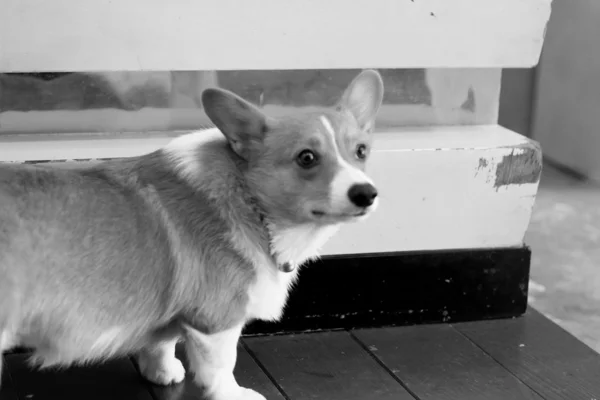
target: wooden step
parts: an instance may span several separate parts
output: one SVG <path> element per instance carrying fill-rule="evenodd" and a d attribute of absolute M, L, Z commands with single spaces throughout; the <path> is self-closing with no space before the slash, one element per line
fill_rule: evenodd
<path fill-rule="evenodd" d="M 388 400 L 507 400 L 586 400 L 600 398 L 600 355 L 531 308 L 522 318 L 452 324 L 423 325 L 410 327 L 384 328 L 244 338 L 240 346 L 236 377 L 241 384 L 259 391 L 269 399 Z M 142 379 L 129 359 L 116 360 L 102 365 L 68 369 L 63 371 L 35 371 L 26 365 L 26 354 L 5 354 L 5 368 L 0 400 L 90 399 L 94 400 L 143 399 L 200 399 L 202 394 L 189 378 L 184 383 L 167 387 L 159 387 L 149 384 Z"/>

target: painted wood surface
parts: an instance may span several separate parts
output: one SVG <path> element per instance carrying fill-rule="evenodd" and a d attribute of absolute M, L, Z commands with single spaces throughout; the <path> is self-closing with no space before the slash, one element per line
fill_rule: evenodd
<path fill-rule="evenodd" d="M 435 67 L 530 67 L 538 62 L 546 24 L 549 17 L 551 0 L 355 0 L 351 2 L 343 0 L 246 1 L 228 0 L 188 0 L 169 3 L 168 8 L 161 0 L 83 0 L 75 2 L 68 0 L 3 0 L 0 16 L 0 72 L 187 70 L 356 68 L 373 67 L 386 68 Z"/>
<path fill-rule="evenodd" d="M 401 253 L 367 254 L 325 257 L 302 268 L 299 279 L 290 294 L 282 319 L 277 323 L 257 321 L 250 323 L 243 331 L 247 335 L 315 331 L 327 329 L 350 329 L 364 327 L 398 326 L 428 323 L 452 322 L 515 317 L 522 315 L 527 310 L 527 296 L 531 253 L 527 247 L 522 248 Z"/>
<path fill-rule="evenodd" d="M 317 334 L 303 335 L 277 336 L 245 339 L 245 343 L 271 374 L 274 380 L 291 399 L 362 400 L 414 400 L 412 396 L 391 376 L 346 332 L 327 332 Z"/>
<path fill-rule="evenodd" d="M 521 246 L 529 222 L 541 173 L 541 151 L 535 142 L 499 126 L 472 126 L 468 127 L 449 127 L 409 128 L 378 132 L 368 171 L 378 187 L 381 197 L 379 209 L 364 222 L 344 226 L 323 248 L 322 254 L 347 254 L 450 249 L 470 249 Z M 0 136 L 0 161 L 10 161 L 114 158 L 144 154 L 155 150 L 168 142 L 175 134 L 158 133 L 139 135 L 116 134 L 110 135 L 60 135 Z"/>
<path fill-rule="evenodd" d="M 449 325 L 440 325 L 358 330 L 352 333 L 371 353 L 400 379 L 404 382 L 407 388 L 421 400 L 543 400 L 540 396 L 520 381 L 471 341 Z"/>
<path fill-rule="evenodd" d="M 2 371 L 0 375 L 0 400 L 20 400 L 15 390 L 15 388 L 10 375 L 6 366 Z M 5 366 L 4 356 L 0 353 L 0 360 Z"/>
<path fill-rule="evenodd" d="M 600 398 L 600 369 L 599 354 L 532 308 L 524 318 L 501 321 L 482 321 L 478 323 L 456 324 L 456 329 L 475 343 L 515 376 L 547 400 L 555 400 L 596 399 Z"/>
<path fill-rule="evenodd" d="M 587 400 L 600 398 L 597 375 L 600 365 L 600 356 L 579 342 L 543 317 L 532 312 L 522 318 L 454 325 L 425 325 L 414 327 L 362 331 L 313 333 L 301 335 L 246 338 L 242 340 L 245 349 L 252 353 L 252 366 L 250 374 L 256 374 L 258 381 L 254 385 L 249 381 L 244 368 L 236 368 L 236 379 L 261 392 L 270 400 L 342 399 L 347 400 L 385 399 L 414 400 L 497 400 Z M 33 370 L 25 364 L 26 353 L 5 356 L 6 375 L 14 379 L 5 381 L 0 396 L 0 400 L 60 399 L 65 400 L 95 399 L 99 400 L 132 399 L 190 400 L 203 398 L 188 377 L 186 382 L 164 388 L 165 395 L 159 395 L 136 372 L 129 360 L 108 363 L 103 366 L 88 366 L 42 372 Z M 244 350 L 238 364 L 246 363 L 250 355 Z"/>
<path fill-rule="evenodd" d="M 234 374 L 240 386 L 252 388 L 260 393 L 270 400 L 285 400 L 285 399 L 270 379 L 245 348 L 241 342 L 238 345 L 238 351 Z M 190 371 L 188 359 L 185 354 L 184 343 L 181 342 L 177 344 L 176 356 L 183 364 L 186 369 L 188 378 L 180 384 L 164 386 L 152 384 L 145 382 L 148 390 L 154 400 L 198 400 L 205 399 L 204 390 L 196 384 L 192 378 L 193 374 Z"/>
<path fill-rule="evenodd" d="M 364 222 L 345 226 L 338 235 L 334 236 L 323 249 L 324 254 L 368 253 L 372 252 L 509 247 L 522 245 L 531 215 L 541 171 L 541 151 L 535 142 L 499 126 L 461 127 L 441 129 L 417 129 L 380 134 L 376 139 L 375 152 L 371 159 L 368 172 L 373 178 L 381 195 L 379 209 Z"/>
<path fill-rule="evenodd" d="M 142 379 L 130 359 L 115 359 L 102 364 L 96 364 L 83 368 L 71 368 L 68 373 L 62 373 L 55 369 L 48 369 L 44 370 L 32 369 L 28 361 L 28 354 L 12 354 L 5 356 L 5 361 L 18 398 L 22 400 L 46 400 L 84 398 L 91 400 L 102 400 L 106 399 L 123 400 L 154 400 L 150 394 L 142 384 Z M 4 400 L 3 396 L 0 400 Z"/>

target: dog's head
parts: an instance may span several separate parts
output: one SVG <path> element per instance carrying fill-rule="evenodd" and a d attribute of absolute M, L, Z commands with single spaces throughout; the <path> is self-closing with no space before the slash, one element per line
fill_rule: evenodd
<path fill-rule="evenodd" d="M 365 172 L 366 163 L 370 155 L 375 118 L 383 98 L 383 82 L 378 72 L 367 70 L 357 76 L 350 84 L 335 107 L 321 112 L 308 112 L 275 119 L 266 116 L 257 108 L 231 92 L 220 89 L 206 89 L 202 96 L 203 107 L 208 116 L 227 138 L 233 150 L 243 161 L 248 184 L 266 209 L 267 214 L 294 224 L 308 223 L 333 224 L 361 219 L 374 210 L 378 205 L 377 189 Z"/>

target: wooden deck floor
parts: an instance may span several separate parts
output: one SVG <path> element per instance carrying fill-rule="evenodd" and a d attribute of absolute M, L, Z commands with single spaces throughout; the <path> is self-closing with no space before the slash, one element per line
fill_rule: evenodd
<path fill-rule="evenodd" d="M 241 385 L 257 389 L 269 399 L 386 400 L 508 400 L 529 399 L 600 400 L 600 356 L 588 347 L 535 311 L 531 309 L 523 318 L 476 322 L 451 325 L 434 325 L 244 338 L 241 344 L 236 374 Z M 180 399 L 202 399 L 201 392 L 190 382 L 168 387 L 151 386 L 141 379 L 131 361 L 126 359 L 86 368 L 75 368 L 60 372 L 34 372 L 25 365 L 26 354 L 5 354 L 6 367 L 3 386 L 0 392 L 0 400 L 83 399 L 87 400 Z"/>

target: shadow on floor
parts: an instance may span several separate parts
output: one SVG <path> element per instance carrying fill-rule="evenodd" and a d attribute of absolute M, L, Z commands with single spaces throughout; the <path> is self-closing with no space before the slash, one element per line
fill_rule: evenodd
<path fill-rule="evenodd" d="M 600 353 L 600 187 L 572 178 L 553 168 L 545 165 L 538 196 L 525 242 L 532 247 L 532 280 L 529 302 L 548 317 Z"/>

